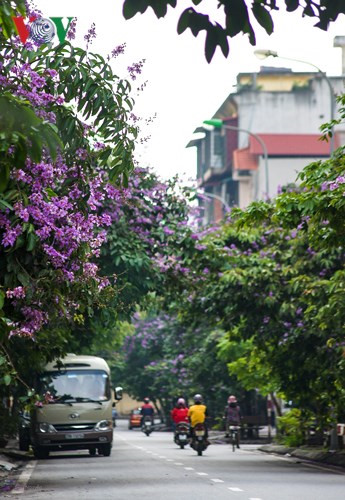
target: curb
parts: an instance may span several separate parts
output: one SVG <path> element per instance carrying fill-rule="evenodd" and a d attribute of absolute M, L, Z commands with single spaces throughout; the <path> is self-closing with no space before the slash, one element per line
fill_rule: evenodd
<path fill-rule="evenodd" d="M 24 452 L 13 448 L 0 448 L 0 454 L 5 456 L 19 460 L 32 460 L 34 459 L 33 455 L 28 452 Z"/>
<path fill-rule="evenodd" d="M 303 448 L 295 448 L 287 447 L 280 445 L 265 445 L 258 448 L 258 450 L 267 453 L 273 454 L 284 455 L 288 457 L 292 457 L 324 464 L 327 465 L 332 465 L 340 467 L 345 468 L 345 451 L 330 452 L 322 449 Z"/>

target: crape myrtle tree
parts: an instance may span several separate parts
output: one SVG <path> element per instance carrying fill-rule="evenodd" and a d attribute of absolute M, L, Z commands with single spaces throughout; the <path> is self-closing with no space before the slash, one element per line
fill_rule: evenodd
<path fill-rule="evenodd" d="M 188 329 L 175 318 L 165 314 L 151 313 L 136 313 L 124 339 L 122 350 L 115 356 L 113 366 L 113 377 L 117 380 L 124 380 L 126 384 L 126 390 L 136 399 L 141 400 L 147 396 L 161 408 L 165 421 L 170 422 L 170 412 L 179 397 L 184 397 L 188 403 L 195 393 L 201 393 L 209 409 L 210 416 L 214 419 L 224 413 L 224 405 L 230 393 L 237 393 L 240 398 L 243 392 L 234 378 L 229 377 L 225 361 L 219 361 L 215 355 L 216 347 L 222 334 L 215 330 L 198 328 L 194 330 Z"/>
<path fill-rule="evenodd" d="M 116 289 L 104 307 L 100 307 L 92 317 L 86 318 L 76 329 L 80 331 L 76 336 L 80 342 L 77 351 L 98 353 L 111 361 L 114 349 L 121 338 L 119 322 L 129 320 L 139 305 L 143 309 L 150 307 L 164 291 L 166 274 L 161 271 L 161 260 L 176 261 L 176 273 L 180 269 L 177 263 L 188 248 L 192 249 L 195 243 L 193 226 L 190 219 L 194 210 L 190 206 L 195 196 L 194 188 L 181 186 L 177 177 L 162 182 L 157 174 L 149 170 L 136 167 L 130 176 L 127 187 L 113 188 L 113 197 L 104 204 L 104 213 L 111 222 L 107 230 L 107 240 L 102 246 L 99 262 L 101 273 L 116 282 Z"/>
<path fill-rule="evenodd" d="M 243 211 L 235 209 L 220 227 L 204 237 L 191 260 L 187 258 L 183 261 L 183 266 L 190 266 L 191 272 L 172 282 L 166 300 L 167 305 L 179 312 L 179 316 L 187 325 L 216 324 L 226 332 L 219 343 L 219 356 L 228 362 L 230 373 L 236 375 L 246 388 L 258 388 L 264 393 L 279 392 L 301 409 L 305 418 L 313 414 L 322 428 L 328 426 L 333 418 L 344 415 L 345 397 L 343 382 L 345 365 L 344 312 L 344 222 L 345 186 L 343 149 L 339 149 L 330 160 L 311 164 L 300 174 L 301 186 L 297 189 L 290 189 L 280 195 L 272 202 L 255 202 Z"/>
<path fill-rule="evenodd" d="M 132 167 L 132 155 L 137 129 L 131 123 L 130 118 L 136 123 L 128 81 L 118 78 L 102 57 L 64 43 L 54 49 L 44 46 L 35 49 L 28 43 L 23 47 L 17 39 L 4 40 L 2 89 L 3 105 L 17 107 L 17 114 L 10 120 L 11 113 L 2 112 L 8 123 L 2 130 L 3 138 L 1 209 L 1 243 L 3 272 L 0 292 L 2 315 L 2 370 L 4 383 L 8 386 L 16 375 L 27 380 L 32 368 L 67 351 L 107 354 L 116 349 L 121 338 L 119 320 L 128 319 L 138 302 L 142 305 L 165 286 L 159 262 L 163 259 L 177 260 L 187 247 L 194 245 L 193 230 L 188 224 L 189 202 L 194 196 L 192 189 L 178 188 L 177 178 L 164 182 L 147 170 Z M 129 68 L 131 75 L 140 71 L 140 64 Z M 91 43 L 94 33 L 92 28 L 86 36 L 87 42 Z M 122 46 L 113 50 L 113 57 L 122 52 Z"/>
<path fill-rule="evenodd" d="M 130 83 L 116 75 L 107 61 L 101 56 L 72 46 L 68 41 L 53 48 L 47 45 L 35 46 L 29 40 L 24 46 L 14 34 L 6 20 L 13 14 L 25 14 L 24 10 L 10 11 L 15 2 L 2 2 L 0 8 L 3 29 L 0 33 L 0 315 L 0 367 L 2 384 L 12 389 L 23 373 L 30 374 L 39 361 L 48 360 L 67 351 L 72 340 L 66 322 L 81 322 L 116 294 L 116 285 L 113 280 L 102 275 L 97 262 L 111 219 L 103 208 L 117 193 L 116 183 L 126 183 L 133 168 L 133 153 L 137 130 L 130 117 L 133 106 Z M 92 41 L 95 31 L 91 28 L 85 37 L 89 45 Z M 74 27 L 72 23 L 70 37 L 73 37 Z"/>
<path fill-rule="evenodd" d="M 340 14 L 345 14 L 345 4 L 340 0 L 249 0 L 218 0 L 214 1 L 220 13 L 214 21 L 208 14 L 203 12 L 204 5 L 202 0 L 190 0 L 189 5 L 182 13 L 178 22 L 177 31 L 180 35 L 189 28 L 195 37 L 202 31 L 206 31 L 205 46 L 205 58 L 210 62 L 218 46 L 226 58 L 230 52 L 229 39 L 239 34 L 247 35 L 251 46 L 256 44 L 256 31 L 262 27 L 269 36 L 274 32 L 273 14 L 282 10 L 289 12 L 299 11 L 303 17 L 307 16 L 315 19 L 315 26 L 320 29 L 327 30 L 330 23 L 335 21 Z M 165 17 L 169 7 L 173 8 L 177 7 L 177 0 L 162 0 L 158 2 L 153 0 L 124 0 L 123 14 L 126 19 L 130 19 L 138 13 L 144 13 L 150 6 L 158 18 Z M 220 23 L 219 17 L 223 18 Z"/>

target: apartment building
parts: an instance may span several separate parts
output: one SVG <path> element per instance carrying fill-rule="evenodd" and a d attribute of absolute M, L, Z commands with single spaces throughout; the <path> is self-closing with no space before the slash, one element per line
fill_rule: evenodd
<path fill-rule="evenodd" d="M 244 207 L 254 200 L 275 196 L 280 186 L 296 182 L 297 175 L 307 163 L 328 158 L 332 149 L 345 144 L 345 125 L 338 125 L 335 130 L 333 143 L 320 141 L 320 126 L 331 119 L 331 105 L 335 117 L 338 117 L 334 95 L 344 94 L 344 80 L 342 76 L 328 77 L 318 72 L 294 72 L 290 69 L 264 66 L 256 73 L 240 73 L 237 78 L 237 90 L 230 94 L 211 118 L 223 121 L 223 126 L 219 128 L 203 125 L 195 130 L 198 135 L 189 142 L 187 147 L 197 147 L 197 177 L 199 187 L 212 196 L 210 202 L 205 202 L 205 223 L 221 219 L 226 205 Z"/>

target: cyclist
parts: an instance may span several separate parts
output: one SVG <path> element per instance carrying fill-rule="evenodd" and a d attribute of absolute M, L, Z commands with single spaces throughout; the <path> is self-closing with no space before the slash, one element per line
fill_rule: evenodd
<path fill-rule="evenodd" d="M 230 395 L 227 402 L 228 404 L 225 409 L 226 428 L 228 432 L 229 426 L 234 426 L 239 427 L 241 422 L 241 412 L 239 404 L 238 404 L 236 396 L 232 395 Z M 239 435 L 237 431 L 237 448 L 239 448 Z"/>

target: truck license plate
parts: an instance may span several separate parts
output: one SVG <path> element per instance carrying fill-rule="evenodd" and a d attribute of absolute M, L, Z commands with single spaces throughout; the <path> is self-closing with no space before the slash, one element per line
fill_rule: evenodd
<path fill-rule="evenodd" d="M 65 434 L 65 439 L 83 439 L 84 437 L 84 433 L 73 433 L 69 434 Z"/>

